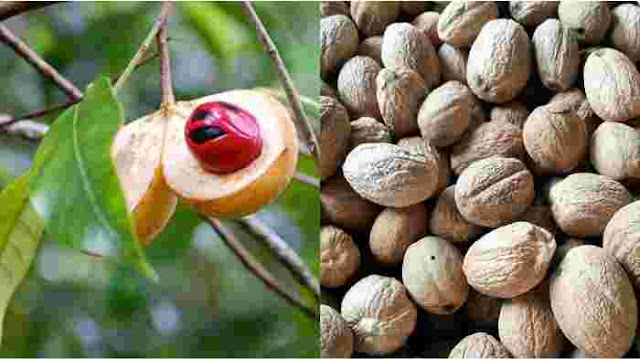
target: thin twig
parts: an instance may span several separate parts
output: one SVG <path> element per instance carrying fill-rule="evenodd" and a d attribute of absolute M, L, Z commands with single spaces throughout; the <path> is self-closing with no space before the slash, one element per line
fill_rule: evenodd
<path fill-rule="evenodd" d="M 157 36 L 157 40 L 160 52 L 161 60 L 161 82 L 162 104 L 175 104 L 175 96 L 173 91 L 173 87 L 170 63 L 170 58 L 167 39 L 167 33 L 168 23 L 166 18 L 162 23 Z M 162 1 L 162 12 L 170 13 L 172 7 L 172 3 L 168 1 Z"/>
<path fill-rule="evenodd" d="M 304 304 L 297 295 L 287 291 L 269 271 L 260 264 L 242 244 L 231 230 L 224 225 L 217 219 L 203 217 L 226 244 L 250 271 L 256 276 L 263 281 L 264 284 L 286 300 L 300 309 L 315 320 L 320 318 L 316 308 L 311 308 Z"/>
<path fill-rule="evenodd" d="M 44 60 L 23 41 L 9 30 L 6 26 L 0 24 L 0 41 L 12 48 L 14 52 L 28 62 L 44 76 L 50 79 L 72 100 L 80 100 L 83 96 L 82 92 L 72 83 L 61 75 L 57 70 L 50 65 Z"/>
<path fill-rule="evenodd" d="M 34 10 L 59 3 L 59 1 L 53 1 L 49 2 L 41 1 L 2 1 L 0 4 L 0 21 L 2 21 L 16 15 Z"/>
<path fill-rule="evenodd" d="M 241 1 L 247 13 L 250 21 L 258 32 L 258 36 L 264 47 L 265 51 L 272 60 L 277 70 L 278 76 L 293 110 L 296 126 L 301 134 L 306 145 L 310 150 L 317 164 L 319 163 L 320 155 L 320 148 L 318 140 L 311 125 L 305 115 L 304 110 L 301 104 L 298 91 L 294 86 L 292 79 L 273 41 L 266 30 L 261 20 L 255 11 L 250 1 Z"/>
<path fill-rule="evenodd" d="M 162 27 L 166 20 L 170 9 L 163 4 L 160 14 L 155 21 L 153 27 L 147 35 L 121 75 L 119 76 L 117 81 L 114 85 L 115 92 L 118 92 L 134 71 L 143 60 L 151 44 L 155 39 L 161 27 Z"/>
<path fill-rule="evenodd" d="M 11 118 L 0 123 L 0 131 L 4 131 L 8 127 L 19 121 L 42 117 L 49 114 L 65 109 L 72 106 L 81 100 L 71 100 L 64 103 L 55 105 L 51 107 L 28 114 L 23 116 Z"/>
<path fill-rule="evenodd" d="M 316 189 L 320 189 L 320 180 L 311 176 L 299 172 L 295 172 L 293 176 L 294 180 L 301 183 Z"/>
<path fill-rule="evenodd" d="M 306 265 L 294 250 L 274 231 L 255 216 L 255 215 L 242 218 L 238 222 L 253 235 L 263 240 L 274 254 L 277 256 L 280 263 L 287 267 L 297 281 L 301 284 L 309 289 L 319 298 L 320 294 L 320 286 L 318 282 Z"/>
<path fill-rule="evenodd" d="M 134 70 L 136 70 L 143 66 L 147 64 L 151 61 L 159 57 L 160 55 L 159 51 L 155 51 L 150 55 L 146 56 L 135 66 Z M 121 73 L 120 75 L 116 75 L 112 77 L 112 83 L 114 83 L 118 81 L 121 76 Z"/>

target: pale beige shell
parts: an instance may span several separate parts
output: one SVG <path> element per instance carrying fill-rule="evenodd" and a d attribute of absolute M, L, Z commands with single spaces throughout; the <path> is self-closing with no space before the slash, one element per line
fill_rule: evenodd
<path fill-rule="evenodd" d="M 342 167 L 344 176 L 355 191 L 366 199 L 378 204 L 389 207 L 406 207 L 423 201 L 431 197 L 437 189 L 439 174 L 438 154 L 433 148 L 417 146 L 407 147 L 384 143 L 370 143 L 360 145 L 349 153 Z"/>
<path fill-rule="evenodd" d="M 513 0 L 509 2 L 509 10 L 512 18 L 521 24 L 526 27 L 535 28 L 546 20 L 557 16 L 558 1 L 534 0 Z"/>
<path fill-rule="evenodd" d="M 493 103 L 505 103 L 510 101 L 518 95 L 525 87 L 531 70 L 530 42 L 528 36 L 523 27 L 513 20 L 503 19 L 490 21 L 483 27 L 469 52 L 469 60 L 467 64 L 467 83 L 474 93 L 482 100 Z"/>
<path fill-rule="evenodd" d="M 455 196 L 456 206 L 465 219 L 472 223 L 485 227 L 496 228 L 508 223 L 522 215 L 532 203 L 535 195 L 533 176 L 523 163 L 518 159 L 499 157 L 491 157 L 473 163 L 460 175 L 456 183 Z"/>
<path fill-rule="evenodd" d="M 564 337 L 555 319 L 550 306 L 548 283 L 544 281 L 540 287 L 525 294 L 504 302 L 501 308 L 498 325 L 499 335 L 500 340 L 514 357 L 525 358 L 558 358 L 563 348 Z"/>
<path fill-rule="evenodd" d="M 576 173 L 569 176 L 551 187 L 549 197 L 554 218 L 559 227 L 567 234 L 578 237 L 601 236 L 607 224 L 616 211 L 630 203 L 631 197 L 627 189 L 618 182 L 605 176 L 589 173 Z"/>
<path fill-rule="evenodd" d="M 405 208 L 386 208 L 379 214 L 371 229 L 369 240 L 369 246 L 373 255 L 378 262 L 386 264 L 394 264 L 401 263 L 408 247 L 413 243 L 427 234 L 427 225 L 428 213 L 426 207 L 422 202 Z"/>
<path fill-rule="evenodd" d="M 537 27 L 532 37 L 532 41 L 538 73 L 544 86 L 555 91 L 563 91 L 569 89 L 575 81 L 578 75 L 580 64 L 580 58 L 578 42 L 571 30 L 562 26 L 559 20 L 555 19 L 548 19 Z"/>
<path fill-rule="evenodd" d="M 486 326 L 497 327 L 501 306 L 501 299 L 492 297 L 483 294 L 470 287 L 468 298 L 465 304 L 466 313 L 469 320 L 477 324 Z"/>
<path fill-rule="evenodd" d="M 368 235 L 370 229 L 377 216 L 383 208 L 371 202 L 366 200 L 354 192 L 342 175 L 338 174 L 327 180 L 322 182 L 321 193 L 321 210 L 323 223 L 332 223 L 345 230 L 351 233 Z"/>
<path fill-rule="evenodd" d="M 451 241 L 455 243 L 466 243 L 475 239 L 482 234 L 484 228 L 467 221 L 459 212 L 455 203 L 455 185 L 451 185 L 441 192 L 438 198 L 435 206 L 430 216 L 429 225 L 430 232 L 440 237 Z"/>
<path fill-rule="evenodd" d="M 321 115 L 320 119 L 321 125 L 321 145 L 322 155 L 320 165 L 321 179 L 323 180 L 328 178 L 334 174 L 342 163 L 346 155 L 349 143 L 351 128 L 348 112 L 340 102 L 336 98 L 321 96 Z"/>
<path fill-rule="evenodd" d="M 384 32 L 381 56 L 385 68 L 394 69 L 401 67 L 407 67 L 419 73 L 423 78 L 426 85 L 429 89 L 435 88 L 440 82 L 441 77 L 439 63 L 435 48 L 421 30 L 408 23 L 394 23 L 387 27 Z"/>
<path fill-rule="evenodd" d="M 574 111 L 559 110 L 553 106 L 539 106 L 529 116 L 523 127 L 523 137 L 525 149 L 541 173 L 554 174 L 564 174 L 574 169 L 586 155 L 587 143 L 587 135 L 585 123 Z"/>
<path fill-rule="evenodd" d="M 591 139 L 591 161 L 598 173 L 619 181 L 630 179 L 640 179 L 640 131 L 624 124 L 612 122 L 604 122 L 598 126 Z"/>
<path fill-rule="evenodd" d="M 339 96 L 342 102 L 350 112 L 353 117 L 367 116 L 377 118 L 381 118 L 376 95 L 376 77 L 381 69 L 380 65 L 373 59 L 369 57 L 359 56 L 355 56 L 348 61 L 342 68 L 339 74 L 337 83 Z"/>
<path fill-rule="evenodd" d="M 320 308 L 321 351 L 321 358 L 350 358 L 353 352 L 353 334 L 347 323 L 336 310 L 326 305 L 322 304 Z"/>
<path fill-rule="evenodd" d="M 499 15 L 497 4 L 493 1 L 451 1 L 440 15 L 438 23 L 438 34 L 440 39 L 445 42 L 457 47 L 466 47 L 471 46 L 484 25 L 491 20 L 497 19 Z"/>
<path fill-rule="evenodd" d="M 364 1 L 359 0 L 350 2 L 350 10 L 351 16 L 360 31 L 368 37 L 378 35 L 380 35 L 388 25 L 394 22 L 398 16 L 400 11 L 400 4 L 395 1 L 384 2 L 380 1 Z"/>
<path fill-rule="evenodd" d="M 361 144 L 366 143 L 376 143 L 378 142 L 393 143 L 393 132 L 381 122 L 371 117 L 363 117 L 351 122 L 351 131 L 349 147 L 349 151 Z"/>
<path fill-rule="evenodd" d="M 382 36 L 373 36 L 368 38 L 367 38 L 361 42 L 358 46 L 356 54 L 360 56 L 365 56 L 373 58 L 378 64 L 382 65 L 381 50 L 382 52 L 382 43 L 383 39 Z"/>
<path fill-rule="evenodd" d="M 424 32 L 427 37 L 433 46 L 436 47 L 440 46 L 442 42 L 438 35 L 438 31 L 437 29 L 440 13 L 433 11 L 427 11 L 414 18 L 412 25 Z"/>
<path fill-rule="evenodd" d="M 558 16 L 563 26 L 572 30 L 577 36 L 579 42 L 586 44 L 599 44 L 608 30 L 611 20 L 611 11 L 605 2 L 596 1 L 592 2 L 577 2 L 569 0 L 561 0 L 558 6 Z"/>
<path fill-rule="evenodd" d="M 451 243 L 437 237 L 429 236 L 423 238 L 409 246 L 403 259 L 402 272 L 402 280 L 411 298 L 427 312 L 440 315 L 451 314 L 458 310 L 466 301 L 469 289 L 462 268 L 462 256 L 459 250 Z"/>
<path fill-rule="evenodd" d="M 516 222 L 496 229 L 485 235 L 475 242 L 469 249 L 464 258 L 463 269 L 469 285 L 481 293 L 489 296 L 501 298 L 512 298 L 526 293 L 540 283 L 545 278 L 556 248 L 556 242 L 552 234 L 543 228 L 526 222 Z"/>
<path fill-rule="evenodd" d="M 473 102 L 477 100 L 469 88 L 461 82 L 455 81 L 451 81 L 442 85 L 431 92 L 424 101 L 420 107 L 417 120 L 421 135 L 427 142 L 437 147 L 446 147 L 458 141 L 467 129 L 471 120 L 473 108 Z"/>
<path fill-rule="evenodd" d="M 608 224 L 603 235 L 603 246 L 605 250 L 616 258 L 622 265 L 625 269 L 630 279 L 636 288 L 640 290 L 640 264 L 637 259 L 640 257 L 640 201 L 636 201 L 617 211 Z"/>
<path fill-rule="evenodd" d="M 498 106 L 493 107 L 490 112 L 490 121 L 502 121 L 516 126 L 521 129 L 523 128 L 526 120 L 529 115 L 529 111 L 524 103 L 517 101 L 513 101 L 508 103 Z"/>
<path fill-rule="evenodd" d="M 439 59 L 443 82 L 454 81 L 458 81 L 466 85 L 467 78 L 466 74 L 466 70 L 468 58 L 468 49 L 464 48 L 457 48 L 449 44 L 443 43 L 438 49 L 438 57 Z"/>
<path fill-rule="evenodd" d="M 438 156 L 438 163 L 439 173 L 436 189 L 433 195 L 434 197 L 440 194 L 451 181 L 452 173 L 449 164 L 449 154 L 443 149 L 436 149 Z M 419 150 L 428 152 L 433 150 L 432 146 L 426 143 L 426 141 L 420 136 L 413 136 L 409 137 L 404 137 L 397 142 L 397 145 L 402 146 L 409 146 L 407 147 L 418 146 L 422 148 Z"/>
<path fill-rule="evenodd" d="M 640 74 L 635 66 L 626 55 L 616 50 L 608 48 L 604 48 L 595 51 L 589 55 L 584 66 L 584 86 L 587 100 L 595 113 L 605 121 L 625 121 L 640 116 Z"/>
<path fill-rule="evenodd" d="M 449 355 L 448 359 L 485 358 L 511 358 L 510 354 L 503 344 L 501 343 L 491 335 L 483 332 L 477 332 L 462 339 L 452 350 Z"/>
<path fill-rule="evenodd" d="M 372 355 L 382 355 L 398 350 L 404 345 L 407 338 L 413 331 L 417 321 L 417 309 L 407 295 L 406 289 L 401 282 L 393 278 L 376 275 L 371 275 L 362 279 L 352 286 L 344 296 L 341 307 L 341 313 L 354 332 L 354 347 L 355 351 Z"/>
<path fill-rule="evenodd" d="M 627 352 L 632 344 L 636 331 L 638 316 L 637 304 L 632 285 L 620 264 L 602 248 L 590 245 L 582 245 L 569 250 L 558 268 L 552 275 L 550 283 L 550 297 L 552 311 L 563 333 L 575 346 L 591 355 L 606 358 L 619 358 Z"/>
<path fill-rule="evenodd" d="M 322 78 L 327 78 L 333 73 L 338 71 L 343 64 L 356 53 L 359 41 L 358 32 L 355 25 L 349 17 L 345 15 L 335 15 L 327 17 L 323 17 L 320 22 L 320 35 L 322 49 L 321 66 L 321 74 Z"/>
<path fill-rule="evenodd" d="M 524 158 L 525 152 L 522 133 L 522 129 L 514 125 L 495 121 L 490 121 L 485 123 L 481 123 L 476 129 L 468 131 L 461 139 L 458 143 L 453 146 L 451 152 L 451 167 L 454 173 L 459 175 L 472 163 L 479 160 L 494 156 L 499 156 L 517 158 Z"/>
<path fill-rule="evenodd" d="M 640 7 L 633 4 L 622 4 L 612 9 L 612 26 L 609 34 L 613 47 L 626 54 L 633 63 L 640 61 Z"/>
<path fill-rule="evenodd" d="M 343 15 L 350 16 L 349 5 L 344 1 L 321 1 L 320 9 L 321 9 L 321 17 L 327 17 L 340 14 Z"/>
<path fill-rule="evenodd" d="M 330 288 L 344 286 L 357 272 L 360 267 L 361 262 L 360 253 L 358 248 L 349 234 L 337 227 L 331 225 L 322 227 L 320 236 L 321 242 L 321 251 L 320 255 L 321 269 L 321 285 Z"/>
<path fill-rule="evenodd" d="M 396 138 L 401 138 L 418 131 L 417 115 L 421 104 L 428 93 L 428 89 L 420 74 L 407 67 L 402 66 L 393 70 L 385 68 L 380 71 L 376 79 L 377 87 L 377 95 L 378 103 L 384 123 L 394 132 Z"/>

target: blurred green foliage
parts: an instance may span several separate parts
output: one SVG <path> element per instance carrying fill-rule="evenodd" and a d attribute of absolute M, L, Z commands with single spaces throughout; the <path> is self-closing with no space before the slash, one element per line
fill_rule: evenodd
<path fill-rule="evenodd" d="M 27 278 L 19 289 L 6 315 L 4 338 L 0 356 L 7 357 L 300 357 L 319 357 L 319 326 L 265 287 L 260 280 L 252 276 L 208 226 L 188 207 L 180 205 L 170 224 L 147 250 L 148 259 L 161 277 L 160 283 L 151 283 L 129 269 L 55 245 L 55 239 L 46 237 Z M 160 3 L 124 2 L 71 2 L 58 4 L 10 19 L 4 23 L 27 42 L 44 58 L 82 90 L 100 74 L 116 76 L 122 71 L 151 26 L 160 9 Z M 179 2 L 169 21 L 170 46 L 177 99 L 190 99 L 234 88 L 278 87 L 276 73 L 238 2 Z M 297 87 L 303 95 L 314 98 L 319 94 L 319 4 L 314 2 L 260 2 L 254 4 L 280 51 Z M 318 254 L 319 204 L 317 191 L 295 182 L 276 203 L 259 212 L 258 216 L 276 230 L 310 265 L 315 274 L 319 274 Z M 0 113 L 18 116 L 63 102 L 65 95 L 6 47 L 0 47 Z M 155 59 L 137 70 L 118 96 L 128 122 L 156 109 L 160 101 L 159 59 Z M 39 143 L 0 135 L 0 188 L 27 169 Z M 303 173 L 317 174 L 313 160 L 302 158 L 298 167 Z M 41 120 L 51 122 L 56 116 L 52 115 Z"/>

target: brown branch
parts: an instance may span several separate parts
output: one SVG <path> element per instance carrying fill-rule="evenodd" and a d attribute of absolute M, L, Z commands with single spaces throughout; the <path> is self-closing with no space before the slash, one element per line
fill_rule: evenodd
<path fill-rule="evenodd" d="M 160 52 L 161 60 L 161 82 L 162 104 L 175 104 L 175 96 L 173 91 L 173 87 L 170 63 L 170 58 L 167 39 L 167 34 L 168 22 L 165 16 L 165 18 L 161 25 L 157 36 L 157 40 Z M 171 2 L 167 1 L 162 1 L 162 12 L 169 13 L 173 6 Z"/>
<path fill-rule="evenodd" d="M 45 116 L 52 113 L 65 109 L 72 106 L 81 100 L 71 100 L 64 103 L 55 105 L 51 107 L 28 114 L 23 116 L 11 118 L 4 121 L 0 124 L 0 131 L 5 131 L 7 127 L 8 127 L 19 121 L 31 119 Z"/>
<path fill-rule="evenodd" d="M 53 1 L 49 2 L 41 1 L 2 1 L 0 4 L 0 21 L 2 21 L 19 14 L 59 3 L 61 1 Z"/>
<path fill-rule="evenodd" d="M 294 294 L 288 292 L 272 274 L 258 262 L 244 246 L 240 242 L 232 231 L 216 219 L 203 217 L 213 229 L 240 260 L 249 270 L 249 271 L 262 280 L 265 285 L 287 301 L 300 309 L 314 320 L 319 320 L 319 314 L 316 308 L 311 308 L 306 305 Z"/>
<path fill-rule="evenodd" d="M 318 180 L 318 179 L 300 172 L 295 172 L 292 178 L 296 181 L 311 187 L 315 189 L 320 189 L 320 180 Z"/>
<path fill-rule="evenodd" d="M 273 41 L 266 30 L 261 20 L 255 11 L 250 1 L 242 1 L 243 6 L 247 14 L 250 21 L 258 32 L 258 36 L 266 52 L 274 63 L 280 80 L 294 113 L 294 119 L 297 129 L 301 133 L 306 146 L 309 148 L 317 164 L 319 164 L 320 156 L 320 145 L 311 125 L 306 116 L 300 100 L 300 96 L 297 90 L 293 85 L 293 81 Z"/>
<path fill-rule="evenodd" d="M 286 267 L 287 267 L 296 280 L 301 284 L 312 291 L 319 299 L 320 295 L 320 286 L 318 282 L 306 265 L 294 250 L 274 231 L 255 216 L 249 216 L 237 221 L 246 229 L 249 230 L 251 234 L 262 239 L 274 254 L 278 257 L 278 261 Z"/>
<path fill-rule="evenodd" d="M 45 77 L 53 81 L 67 96 L 70 100 L 80 100 L 83 96 L 82 92 L 77 88 L 71 82 L 65 78 L 54 68 L 44 60 L 23 41 L 15 35 L 5 26 L 0 23 L 0 42 L 1 42 L 12 48 L 15 53 L 27 61 Z"/>

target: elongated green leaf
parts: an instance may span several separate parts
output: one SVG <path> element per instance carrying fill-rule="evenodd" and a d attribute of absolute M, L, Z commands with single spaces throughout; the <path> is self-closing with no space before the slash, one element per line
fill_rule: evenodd
<path fill-rule="evenodd" d="M 109 257 L 114 257 L 134 266 L 149 278 L 156 278 L 156 273 L 146 261 L 144 253 L 132 229 L 132 223 L 125 206 L 125 202 L 110 155 L 110 148 L 117 129 L 123 124 L 122 112 L 107 78 L 101 78 L 88 87 L 83 101 L 63 113 L 50 129 L 35 157 L 32 167 L 31 202 L 44 221 L 47 234 L 58 241 L 63 246 L 87 251 Z"/>
<path fill-rule="evenodd" d="M 41 219 L 33 209 L 29 201 L 29 182 L 31 173 L 27 172 L 12 183 L 0 194 L 0 201 L 3 207 L 0 214 L 0 335 L 2 339 L 2 325 L 7 307 L 16 289 L 24 278 L 33 260 L 43 232 L 44 225 Z"/>

